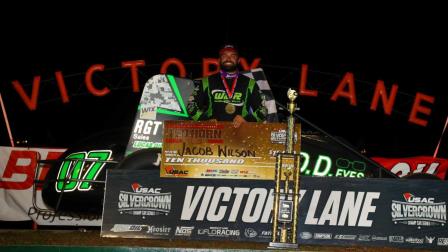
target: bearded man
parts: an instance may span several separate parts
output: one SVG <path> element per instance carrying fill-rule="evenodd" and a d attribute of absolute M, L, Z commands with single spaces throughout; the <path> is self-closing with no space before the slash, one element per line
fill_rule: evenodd
<path fill-rule="evenodd" d="M 239 59 L 239 53 L 233 45 L 225 45 L 219 52 L 219 56 L 220 72 L 195 81 L 195 89 L 190 97 L 188 105 L 188 112 L 191 118 L 196 121 L 207 120 L 228 121 L 232 121 L 235 128 L 239 127 L 244 123 L 248 121 L 255 122 L 260 122 L 265 120 L 267 111 L 263 104 L 263 97 L 255 80 L 249 78 L 240 74 L 238 69 Z"/>

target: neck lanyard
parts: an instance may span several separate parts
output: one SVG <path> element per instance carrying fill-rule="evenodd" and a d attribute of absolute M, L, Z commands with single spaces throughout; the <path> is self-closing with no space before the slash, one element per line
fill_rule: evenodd
<path fill-rule="evenodd" d="M 235 90 L 238 77 L 238 76 L 235 77 L 233 81 L 231 90 L 229 90 L 229 88 L 226 78 L 225 79 L 222 75 L 221 77 L 222 81 L 226 90 L 227 95 L 230 100 L 233 96 Z"/>

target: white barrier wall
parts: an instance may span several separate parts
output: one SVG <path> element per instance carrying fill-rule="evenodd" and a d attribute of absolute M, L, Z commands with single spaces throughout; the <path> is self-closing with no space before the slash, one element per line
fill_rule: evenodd
<path fill-rule="evenodd" d="M 74 214 L 60 213 L 56 214 L 49 211 L 43 211 L 36 209 L 33 205 L 33 183 L 36 170 L 38 169 L 38 180 L 44 180 L 50 166 L 46 165 L 39 165 L 39 160 L 56 159 L 66 150 L 59 148 L 24 148 L 0 147 L 0 220 L 5 221 L 22 221 L 33 220 L 39 225 L 97 226 L 101 226 L 101 221 L 100 216 L 85 216 L 78 214 Z M 48 209 L 42 199 L 41 188 L 37 188 L 36 201 L 38 208 L 44 209 Z"/>

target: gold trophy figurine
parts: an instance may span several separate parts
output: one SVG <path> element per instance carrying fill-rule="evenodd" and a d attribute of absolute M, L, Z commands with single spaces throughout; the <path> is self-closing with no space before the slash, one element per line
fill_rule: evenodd
<path fill-rule="evenodd" d="M 299 196 L 299 176 L 300 170 L 299 166 L 300 156 L 300 152 L 294 152 L 295 128 L 295 122 L 293 114 L 297 108 L 294 102 L 298 95 L 295 90 L 289 89 L 287 93 L 289 99 L 288 108 L 290 114 L 288 118 L 285 147 L 285 151 L 276 155 L 274 199 L 273 213 L 272 240 L 269 244 L 269 248 L 278 248 L 283 249 L 298 248 L 297 236 Z M 297 141 L 300 145 L 300 123 L 297 128 Z M 293 165 L 284 164 L 283 160 L 293 160 Z"/>

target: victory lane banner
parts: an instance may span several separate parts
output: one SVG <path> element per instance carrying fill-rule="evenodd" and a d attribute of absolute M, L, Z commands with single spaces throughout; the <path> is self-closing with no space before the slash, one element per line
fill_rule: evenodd
<path fill-rule="evenodd" d="M 142 171 L 108 170 L 101 236 L 110 237 L 203 240 L 229 240 L 259 242 L 267 243 L 271 241 L 273 189 L 274 182 L 269 180 L 221 179 L 184 179 L 159 178 L 158 171 Z M 448 249 L 448 231 L 446 215 L 446 207 L 448 199 L 446 192 L 447 184 L 443 181 L 424 180 L 366 179 L 327 177 L 301 177 L 298 236 L 300 244 L 379 246 L 429 248 Z"/>
<path fill-rule="evenodd" d="M 165 121 L 160 176 L 167 178 L 190 178 L 251 179 L 273 180 L 275 175 L 275 154 L 285 151 L 286 131 L 286 124 L 278 123 L 244 123 L 238 128 L 234 128 L 232 122 L 202 122 L 180 121 Z M 295 150 L 298 154 L 300 149 L 298 138 L 300 140 L 300 125 L 296 125 L 295 143 Z M 292 159 L 284 162 L 283 167 L 294 165 Z"/>

